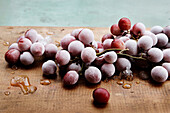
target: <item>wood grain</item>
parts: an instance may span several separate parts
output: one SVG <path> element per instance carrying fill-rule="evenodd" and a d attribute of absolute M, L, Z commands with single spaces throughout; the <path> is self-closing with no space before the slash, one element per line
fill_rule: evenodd
<path fill-rule="evenodd" d="M 165 83 L 160 85 L 152 83 L 149 81 L 140 80 L 137 76 L 132 82 L 132 89 L 123 89 L 121 85 L 116 84 L 116 80 L 111 79 L 107 82 L 102 81 L 99 85 L 88 85 L 82 78 L 79 82 L 75 87 L 71 88 L 67 88 L 63 87 L 62 80 L 58 74 L 56 79 L 53 79 L 51 84 L 47 86 L 40 85 L 40 79 L 42 79 L 42 73 L 41 69 L 42 61 L 38 61 L 33 65 L 27 68 L 21 67 L 17 70 L 12 70 L 10 66 L 6 62 L 4 59 L 4 55 L 8 48 L 9 47 L 2 44 L 5 42 L 10 42 L 10 44 L 16 41 L 19 36 L 24 34 L 27 29 L 32 28 L 36 29 L 38 32 L 44 36 L 47 36 L 47 32 L 55 32 L 51 36 L 55 42 L 55 40 L 59 40 L 65 35 L 71 31 L 76 28 L 66 27 L 13 27 L 0 27 L 0 89 L 0 113 L 37 113 L 39 112 L 46 113 L 103 113 L 107 112 L 114 113 L 118 112 L 119 113 L 129 112 L 130 113 L 166 113 L 170 112 L 170 81 L 166 81 Z M 6 89 L 10 86 L 10 81 L 12 77 L 19 75 L 28 75 L 30 79 L 31 84 L 37 86 L 37 90 L 34 94 L 24 95 L 18 87 L 11 87 L 10 89 Z M 102 87 L 107 89 L 110 93 L 110 99 L 107 105 L 99 105 L 93 104 L 92 94 L 93 90 L 98 87 Z M 92 29 L 95 35 L 95 39 L 98 40 L 106 33 L 109 33 L 109 28 L 89 28 Z M 9 91 L 12 93 L 8 96 L 4 95 L 4 91 Z M 136 81 L 140 81 L 140 83 L 136 85 Z M 16 72 L 13 74 L 10 72 Z"/>

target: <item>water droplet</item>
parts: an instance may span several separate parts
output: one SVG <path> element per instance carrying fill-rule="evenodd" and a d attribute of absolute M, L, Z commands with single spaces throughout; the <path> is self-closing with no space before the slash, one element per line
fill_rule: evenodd
<path fill-rule="evenodd" d="M 120 80 L 116 82 L 118 85 L 123 85 L 124 83 L 124 81 L 122 80 Z"/>
<path fill-rule="evenodd" d="M 42 79 L 40 82 L 41 85 L 47 85 L 51 84 L 51 81 L 47 79 Z"/>
<path fill-rule="evenodd" d="M 5 46 L 9 46 L 11 44 L 8 42 L 4 42 L 3 45 Z"/>
<path fill-rule="evenodd" d="M 14 70 L 13 72 L 12 70 L 11 74 L 15 74 Z"/>
<path fill-rule="evenodd" d="M 125 85 L 124 83 L 122 87 L 125 89 L 130 89 L 131 88 L 131 84 L 125 83 Z"/>
<path fill-rule="evenodd" d="M 15 65 L 14 64 L 11 68 L 13 69 L 11 70 L 17 70 L 19 68 Z"/>
<path fill-rule="evenodd" d="M 139 84 L 140 82 L 141 81 L 136 81 L 136 84 Z"/>
<path fill-rule="evenodd" d="M 6 91 L 3 93 L 7 96 L 9 96 L 11 93 L 12 92 Z"/>
<path fill-rule="evenodd" d="M 47 35 L 53 35 L 55 33 L 53 32 L 46 32 Z"/>
<path fill-rule="evenodd" d="M 55 41 L 55 44 L 58 48 L 60 46 L 60 42 L 59 41 Z"/>

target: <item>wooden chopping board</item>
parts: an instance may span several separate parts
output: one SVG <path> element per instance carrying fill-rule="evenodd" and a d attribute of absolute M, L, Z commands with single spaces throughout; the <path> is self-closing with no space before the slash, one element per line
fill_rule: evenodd
<path fill-rule="evenodd" d="M 20 67 L 16 70 L 11 69 L 11 68 L 7 63 L 4 58 L 4 53 L 8 50 L 8 46 L 4 46 L 4 42 L 8 42 L 11 44 L 15 42 L 19 36 L 23 35 L 26 30 L 32 28 L 36 29 L 41 35 L 45 36 L 50 35 L 54 41 L 60 41 L 63 36 L 71 32 L 75 28 L 69 27 L 11 27 L 13 26 L 6 27 L 2 26 L 0 29 L 0 113 L 41 113 L 66 113 L 101 113 L 105 112 L 116 113 L 116 112 L 121 113 L 129 112 L 130 113 L 166 113 L 170 112 L 170 81 L 166 81 L 166 82 L 160 85 L 153 84 L 146 80 L 140 80 L 137 76 L 132 82 L 132 88 L 128 89 L 123 89 L 122 86 L 117 84 L 115 80 L 112 79 L 107 82 L 103 81 L 97 85 L 88 85 L 84 80 L 80 80 L 76 86 L 72 88 L 67 88 L 63 87 L 62 80 L 58 74 L 56 79 L 53 79 L 51 84 L 46 86 L 40 84 L 40 80 L 43 78 L 41 69 L 42 61 L 36 61 L 33 66 L 27 67 Z M 37 90 L 34 94 L 24 95 L 18 87 L 12 87 L 8 89 L 10 85 L 10 81 L 13 77 L 18 75 L 27 75 L 30 79 L 31 85 L 37 86 Z M 93 104 L 92 91 L 98 87 L 106 88 L 110 93 L 110 99 L 107 105 L 99 105 Z M 103 35 L 109 32 L 109 28 L 89 28 L 94 32 L 95 36 L 95 40 L 100 40 Z M 6 91 L 10 91 L 10 95 L 7 96 L 3 93 Z M 135 83 L 138 82 L 139 84 Z"/>

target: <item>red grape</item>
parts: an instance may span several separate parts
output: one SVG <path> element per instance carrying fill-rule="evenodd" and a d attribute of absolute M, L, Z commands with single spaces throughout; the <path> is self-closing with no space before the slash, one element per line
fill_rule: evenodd
<path fill-rule="evenodd" d="M 64 85 L 69 85 L 67 86 L 72 85 L 73 85 L 77 83 L 79 78 L 79 76 L 77 72 L 72 70 L 73 71 L 68 71 L 64 77 L 63 80 Z"/>
<path fill-rule="evenodd" d="M 132 30 L 133 34 L 138 35 L 140 35 L 144 33 L 145 31 L 145 25 L 142 23 L 136 23 L 132 28 Z"/>
<path fill-rule="evenodd" d="M 112 34 L 117 36 L 122 34 L 121 30 L 118 25 L 119 24 L 113 24 L 110 29 L 110 31 Z"/>
<path fill-rule="evenodd" d="M 129 19 L 127 18 L 121 18 L 118 23 L 119 28 L 122 30 L 129 30 L 131 27 L 131 23 Z"/>
<path fill-rule="evenodd" d="M 67 35 L 62 38 L 60 43 L 62 48 L 67 50 L 69 45 L 71 42 L 77 40 L 72 36 Z"/>
<path fill-rule="evenodd" d="M 29 50 L 32 44 L 32 43 L 29 39 L 25 38 L 21 38 L 18 42 L 18 46 L 21 51 L 25 51 Z"/>
<path fill-rule="evenodd" d="M 5 54 L 5 60 L 10 64 L 14 64 L 18 62 L 20 55 L 20 51 L 19 51 L 16 49 L 9 49 Z"/>
<path fill-rule="evenodd" d="M 34 58 L 30 52 L 23 52 L 20 56 L 20 62 L 25 65 L 29 65 L 33 64 L 34 60 Z"/>
<path fill-rule="evenodd" d="M 125 45 L 123 41 L 119 39 L 114 39 L 111 44 L 111 48 L 112 48 L 123 49 L 121 50 L 125 49 Z"/>
<path fill-rule="evenodd" d="M 111 47 L 111 46 L 113 39 L 106 39 L 103 43 L 103 48 L 106 49 L 110 49 Z"/>
<path fill-rule="evenodd" d="M 102 43 L 107 39 L 113 39 L 114 38 L 112 34 L 105 34 L 102 38 Z"/>

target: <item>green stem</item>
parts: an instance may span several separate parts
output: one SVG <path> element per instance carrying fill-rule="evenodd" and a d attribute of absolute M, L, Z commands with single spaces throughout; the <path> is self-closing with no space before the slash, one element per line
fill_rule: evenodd
<path fill-rule="evenodd" d="M 137 57 L 126 54 L 121 53 L 117 53 L 117 55 L 122 56 L 130 57 L 130 58 L 142 60 L 148 60 L 146 59 L 141 57 Z"/>
<path fill-rule="evenodd" d="M 125 49 L 121 50 L 123 49 L 111 48 L 113 49 L 107 49 L 100 53 L 96 53 L 96 56 L 99 56 L 107 52 L 112 51 L 121 51 L 119 52 L 123 51 L 121 52 L 126 51 L 130 49 Z"/>

